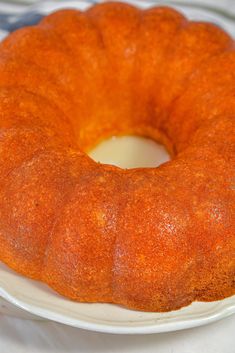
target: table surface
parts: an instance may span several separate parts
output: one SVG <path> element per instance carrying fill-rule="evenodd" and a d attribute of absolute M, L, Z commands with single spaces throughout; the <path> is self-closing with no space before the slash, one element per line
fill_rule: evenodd
<path fill-rule="evenodd" d="M 52 322 L 42 321 L 23 320 L 0 314 L 0 353 L 55 353 L 53 352 L 66 353 L 78 352 L 85 353 L 99 352 L 106 353 L 117 353 L 121 352 L 136 353 L 142 352 L 147 353 L 157 352 L 166 353 L 235 353 L 235 315 L 207 326 L 171 333 L 147 335 L 115 335 L 90 332 L 69 327 Z M 231 9 L 235 9 L 235 0 L 195 0 L 192 2 L 221 6 Z M 32 3 L 37 0 L 21 0 L 23 1 L 11 0 L 4 3 Z M 192 0 L 185 0 L 189 2 Z"/>
<path fill-rule="evenodd" d="M 176 332 L 170 333 L 146 335 L 119 335 L 105 334 L 85 331 L 62 325 L 51 322 L 39 322 L 27 320 L 22 320 L 0 315 L 0 353 L 52 353 L 56 352 L 63 353 L 91 353 L 95 352 L 99 353 L 157 353 L 235 353 L 235 342 L 234 338 L 235 328 L 235 316 L 233 316 L 207 326 Z"/>

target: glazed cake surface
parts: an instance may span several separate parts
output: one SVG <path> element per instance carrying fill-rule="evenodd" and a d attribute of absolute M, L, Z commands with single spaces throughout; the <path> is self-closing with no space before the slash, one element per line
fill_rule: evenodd
<path fill-rule="evenodd" d="M 73 10 L 60 10 L 44 18 L 38 25 L 18 30 L 6 38 L 0 46 L 0 260 L 19 273 L 45 283 L 64 296 L 82 302 L 104 302 L 120 304 L 133 309 L 148 311 L 164 311 L 175 310 L 196 300 L 208 301 L 221 299 L 235 294 L 235 51 L 233 39 L 215 24 L 189 21 L 177 11 L 167 7 L 158 7 L 142 10 L 127 4 L 113 2 L 95 5 L 84 12 Z M 164 144 L 172 156 L 172 160 L 156 168 L 123 169 L 94 162 L 86 153 L 102 140 L 111 136 L 125 134 L 145 136 Z"/>

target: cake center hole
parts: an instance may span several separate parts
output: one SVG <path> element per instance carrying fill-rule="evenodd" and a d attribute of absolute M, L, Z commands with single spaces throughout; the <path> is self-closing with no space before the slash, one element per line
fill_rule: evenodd
<path fill-rule="evenodd" d="M 171 159 L 164 146 L 148 138 L 133 136 L 123 136 L 121 137 L 113 137 L 104 141 L 95 147 L 89 154 L 91 158 L 97 162 L 114 165 L 123 168 L 135 168 L 146 167 L 144 168 L 156 167 L 165 162 Z"/>

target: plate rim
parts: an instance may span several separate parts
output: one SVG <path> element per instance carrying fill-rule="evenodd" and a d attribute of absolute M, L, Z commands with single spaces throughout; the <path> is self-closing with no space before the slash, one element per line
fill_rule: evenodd
<path fill-rule="evenodd" d="M 104 333 L 119 334 L 149 334 L 169 332 L 177 331 L 206 325 L 230 316 L 235 313 L 235 295 L 218 301 L 210 302 L 208 303 L 219 303 L 219 308 L 218 306 L 208 314 L 202 314 L 198 317 L 188 318 L 180 318 L 179 321 L 167 322 L 151 324 L 150 325 L 142 324 L 135 326 L 130 326 L 130 324 L 118 325 L 99 323 L 93 322 L 88 320 L 72 318 L 71 316 L 67 316 L 52 309 L 46 309 L 18 298 L 5 289 L 0 284 L 0 296 L 8 302 L 29 313 L 45 319 L 78 328 L 86 330 Z M 234 301 L 230 304 L 225 302 L 226 300 L 232 298 Z M 34 282 L 34 281 L 26 278 L 26 280 Z M 10 270 L 17 275 L 14 271 Z M 193 304 L 192 302 L 188 307 Z M 202 302 L 206 304 L 208 302 Z"/>
<path fill-rule="evenodd" d="M 26 302 L 16 296 L 15 296 L 5 289 L 0 284 L 0 297 L 19 308 L 31 314 L 33 314 L 41 318 L 51 320 L 56 322 L 74 327 L 97 332 L 117 334 L 148 334 L 168 332 L 176 331 L 206 325 L 235 314 L 235 296 L 229 298 L 234 298 L 231 304 L 226 303 L 222 300 L 218 301 L 219 305 L 208 313 L 208 311 L 204 314 L 200 314 L 200 316 L 191 318 L 190 317 L 184 318 L 180 318 L 179 321 L 157 323 L 148 325 L 144 324 L 141 324 L 137 326 L 108 324 L 85 321 L 84 319 L 78 319 L 67 316 L 54 310 L 43 308 L 34 304 Z M 170 5 L 176 7 L 180 7 L 184 5 L 193 9 L 196 4 L 190 3 L 183 4 L 183 0 L 178 2 L 173 0 L 174 1 L 165 1 L 166 5 Z M 136 3 L 137 6 L 142 3 L 153 5 L 153 0 L 148 1 L 140 0 L 132 0 L 128 1 L 122 0 L 123 2 Z M 224 9 L 224 13 L 219 13 L 212 8 L 208 9 L 204 9 L 218 17 L 225 14 L 229 16 L 229 12 Z M 24 12 L 25 14 L 33 9 L 39 10 L 43 2 L 35 4 L 28 7 L 28 10 Z M 103 1 L 83 0 L 81 2 L 90 5 Z M 197 9 L 203 9 L 203 4 L 197 4 Z M 155 1 L 156 5 L 163 3 L 163 1 Z M 235 20 L 235 12 L 233 16 Z M 56 4 L 56 1 L 50 1 L 53 2 Z"/>

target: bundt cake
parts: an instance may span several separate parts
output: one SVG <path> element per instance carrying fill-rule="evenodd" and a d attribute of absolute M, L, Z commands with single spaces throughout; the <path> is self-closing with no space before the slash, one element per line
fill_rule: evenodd
<path fill-rule="evenodd" d="M 147 10 L 141 10 L 130 5 L 116 2 L 94 5 L 84 12 L 73 10 L 60 10 L 42 19 L 38 25 L 17 30 L 0 44 L 0 211 L 0 260 L 19 273 L 45 283 L 64 296 L 82 302 L 104 302 L 120 304 L 133 309 L 148 311 L 167 311 L 177 309 L 197 300 L 206 301 L 217 300 L 235 294 L 235 45 L 230 36 L 214 24 L 188 21 L 182 14 L 168 7 L 154 7 Z M 164 144 L 170 153 L 172 160 L 156 168 L 141 168 L 125 170 L 114 166 L 96 163 L 86 153 L 105 137 L 129 134 L 147 136 Z"/>

